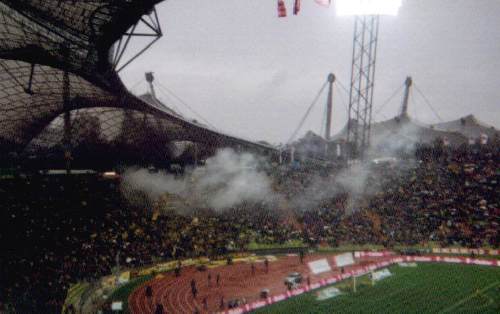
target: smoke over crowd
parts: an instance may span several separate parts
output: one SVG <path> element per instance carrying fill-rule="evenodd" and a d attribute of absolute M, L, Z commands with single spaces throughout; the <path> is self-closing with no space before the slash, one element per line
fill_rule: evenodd
<path fill-rule="evenodd" d="M 145 169 L 129 169 L 123 174 L 122 193 L 132 201 L 136 191 L 145 193 L 149 201 L 154 201 L 166 193 L 172 194 L 188 200 L 194 207 L 208 207 L 221 210 L 235 206 L 243 202 L 270 202 L 276 197 L 272 189 L 271 179 L 260 167 L 264 161 L 260 160 L 253 155 L 247 153 L 239 154 L 230 149 L 218 150 L 215 156 L 208 159 L 203 167 L 187 170 L 183 176 L 176 176 L 164 172 L 152 173 Z"/>
<path fill-rule="evenodd" d="M 368 179 L 371 173 L 370 165 L 366 163 L 358 163 L 337 173 L 326 176 L 316 175 L 307 186 L 303 194 L 294 196 L 289 200 L 292 207 L 302 210 L 308 210 L 316 207 L 324 202 L 336 197 L 341 194 L 348 195 L 349 202 L 346 208 L 347 212 L 352 212 L 355 208 L 355 200 L 364 195 L 374 193 L 367 185 Z"/>
<path fill-rule="evenodd" d="M 10 206 L 4 206 L 6 226 L 1 238 L 3 246 L 12 253 L 2 260 L 0 303 L 8 302 L 20 313 L 56 313 L 61 308 L 70 284 L 81 281 L 94 282 L 96 278 L 109 275 L 118 262 L 131 270 L 160 261 L 205 256 L 216 259 L 235 252 L 246 252 L 252 244 L 276 245 L 300 243 L 312 248 L 325 246 L 336 247 L 347 245 L 422 246 L 431 242 L 442 246 L 487 247 L 498 249 L 500 242 L 499 232 L 500 210 L 498 195 L 500 149 L 498 139 L 491 144 L 479 144 L 457 147 L 447 147 L 440 145 L 418 146 L 413 157 L 387 161 L 352 164 L 349 169 L 303 162 L 278 165 L 248 154 L 238 154 L 231 150 L 220 151 L 202 166 L 177 176 L 166 173 L 154 173 L 144 169 L 129 169 L 120 180 L 95 174 L 67 176 L 52 175 L 14 178 L 0 181 L 0 197 Z M 194 202 L 185 206 L 189 211 L 173 205 L 161 207 L 170 195 Z M 137 207 L 125 202 L 122 193 L 130 201 L 156 202 Z M 115 187 L 121 180 L 120 191 Z"/>
<path fill-rule="evenodd" d="M 276 209 L 286 203 L 289 208 L 301 211 L 313 208 L 325 201 L 335 197 L 340 194 L 348 194 L 350 199 L 348 211 L 354 211 L 354 201 L 362 195 L 374 193 L 367 185 L 367 180 L 371 173 L 369 164 L 357 164 L 337 173 L 326 176 L 316 175 L 306 184 L 306 189 L 298 193 L 293 193 L 293 182 L 281 181 L 278 188 L 276 180 L 279 174 L 263 170 L 270 169 L 268 161 L 248 153 L 240 154 L 231 149 L 223 149 L 207 160 L 204 166 L 193 169 L 189 169 L 181 176 L 174 175 L 164 172 L 152 172 L 146 169 L 138 168 L 130 168 L 124 173 L 121 188 L 123 194 L 129 201 L 137 204 L 141 202 L 155 202 L 165 194 L 177 196 L 188 202 L 190 208 L 202 208 L 206 207 L 218 210 L 225 210 L 246 203 L 259 204 Z"/>

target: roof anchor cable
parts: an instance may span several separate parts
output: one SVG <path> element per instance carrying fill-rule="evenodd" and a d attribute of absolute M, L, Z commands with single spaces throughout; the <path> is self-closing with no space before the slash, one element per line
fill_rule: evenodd
<path fill-rule="evenodd" d="M 35 64 L 31 64 L 31 69 L 30 78 L 28 83 L 28 87 L 25 87 L 24 83 L 19 80 L 15 75 L 13 75 L 9 68 L 5 63 L 3 60 L 0 60 L 0 65 L 3 69 L 16 83 L 19 87 L 21 87 L 24 92 L 30 95 L 33 95 L 34 93 L 31 88 L 32 86 L 32 81 L 34 74 L 34 68 Z"/>
<path fill-rule="evenodd" d="M 34 74 L 34 72 L 36 64 L 34 63 L 31 64 L 31 69 L 29 78 L 28 85 L 24 90 L 27 94 L 31 95 L 35 94 L 34 93 L 32 89 L 32 86 Z"/>

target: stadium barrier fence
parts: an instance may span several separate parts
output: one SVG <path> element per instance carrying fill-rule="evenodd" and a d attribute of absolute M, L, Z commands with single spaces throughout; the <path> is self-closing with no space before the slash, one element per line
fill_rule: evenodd
<path fill-rule="evenodd" d="M 500 250 L 488 249 L 479 249 L 457 248 L 433 248 L 431 253 L 438 254 L 464 254 L 471 255 L 473 254 L 478 255 L 482 255 L 499 256 L 500 254 Z"/>
<path fill-rule="evenodd" d="M 355 252 L 354 253 L 354 257 L 357 258 L 376 257 L 387 257 L 395 255 L 395 252 L 389 251 L 357 251 Z"/>
<path fill-rule="evenodd" d="M 369 273 L 375 270 L 389 266 L 398 263 L 419 262 L 433 262 L 450 263 L 487 266 L 500 267 L 500 260 L 490 260 L 465 257 L 431 256 L 395 256 L 387 255 L 388 259 L 384 261 L 378 262 L 365 266 L 361 266 L 345 272 L 344 274 L 338 274 L 327 279 L 323 279 L 318 282 L 277 295 L 269 297 L 265 299 L 246 304 L 238 308 L 226 310 L 226 311 L 220 313 L 231 314 L 241 314 L 256 310 L 285 300 L 323 287 L 328 286 L 333 284 L 355 276 L 361 276 Z M 372 254 L 377 252 L 362 252 L 368 254 Z"/>

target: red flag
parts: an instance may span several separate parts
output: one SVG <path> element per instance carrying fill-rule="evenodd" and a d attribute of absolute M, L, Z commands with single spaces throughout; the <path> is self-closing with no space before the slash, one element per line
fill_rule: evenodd
<path fill-rule="evenodd" d="M 331 0 L 315 0 L 316 3 L 325 7 L 329 7 L 331 3 Z"/>
<path fill-rule="evenodd" d="M 286 7 L 284 1 L 285 0 L 278 0 L 278 17 L 285 17 L 287 16 Z"/>
<path fill-rule="evenodd" d="M 297 15 L 299 13 L 301 6 L 301 1 L 299 0 L 295 0 L 294 9 L 294 15 Z"/>

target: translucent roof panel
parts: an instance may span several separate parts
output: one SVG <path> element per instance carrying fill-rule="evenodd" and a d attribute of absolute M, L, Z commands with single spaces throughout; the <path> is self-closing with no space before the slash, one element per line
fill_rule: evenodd
<path fill-rule="evenodd" d="M 143 15 L 149 13 L 160 0 L 90 0 L 86 1 L 60 0 L 0 0 L 0 155 L 28 153 L 34 154 L 61 144 L 66 129 L 71 131 L 70 143 L 75 146 L 91 137 L 100 144 L 124 143 L 130 147 L 153 149 L 170 141 L 179 140 L 199 141 L 212 145 L 248 145 L 263 149 L 272 148 L 220 133 L 205 126 L 188 120 L 165 107 L 134 96 L 127 91 L 110 63 L 110 51 L 112 46 L 129 28 L 137 23 Z M 65 117 L 70 119 L 65 126 Z"/>

